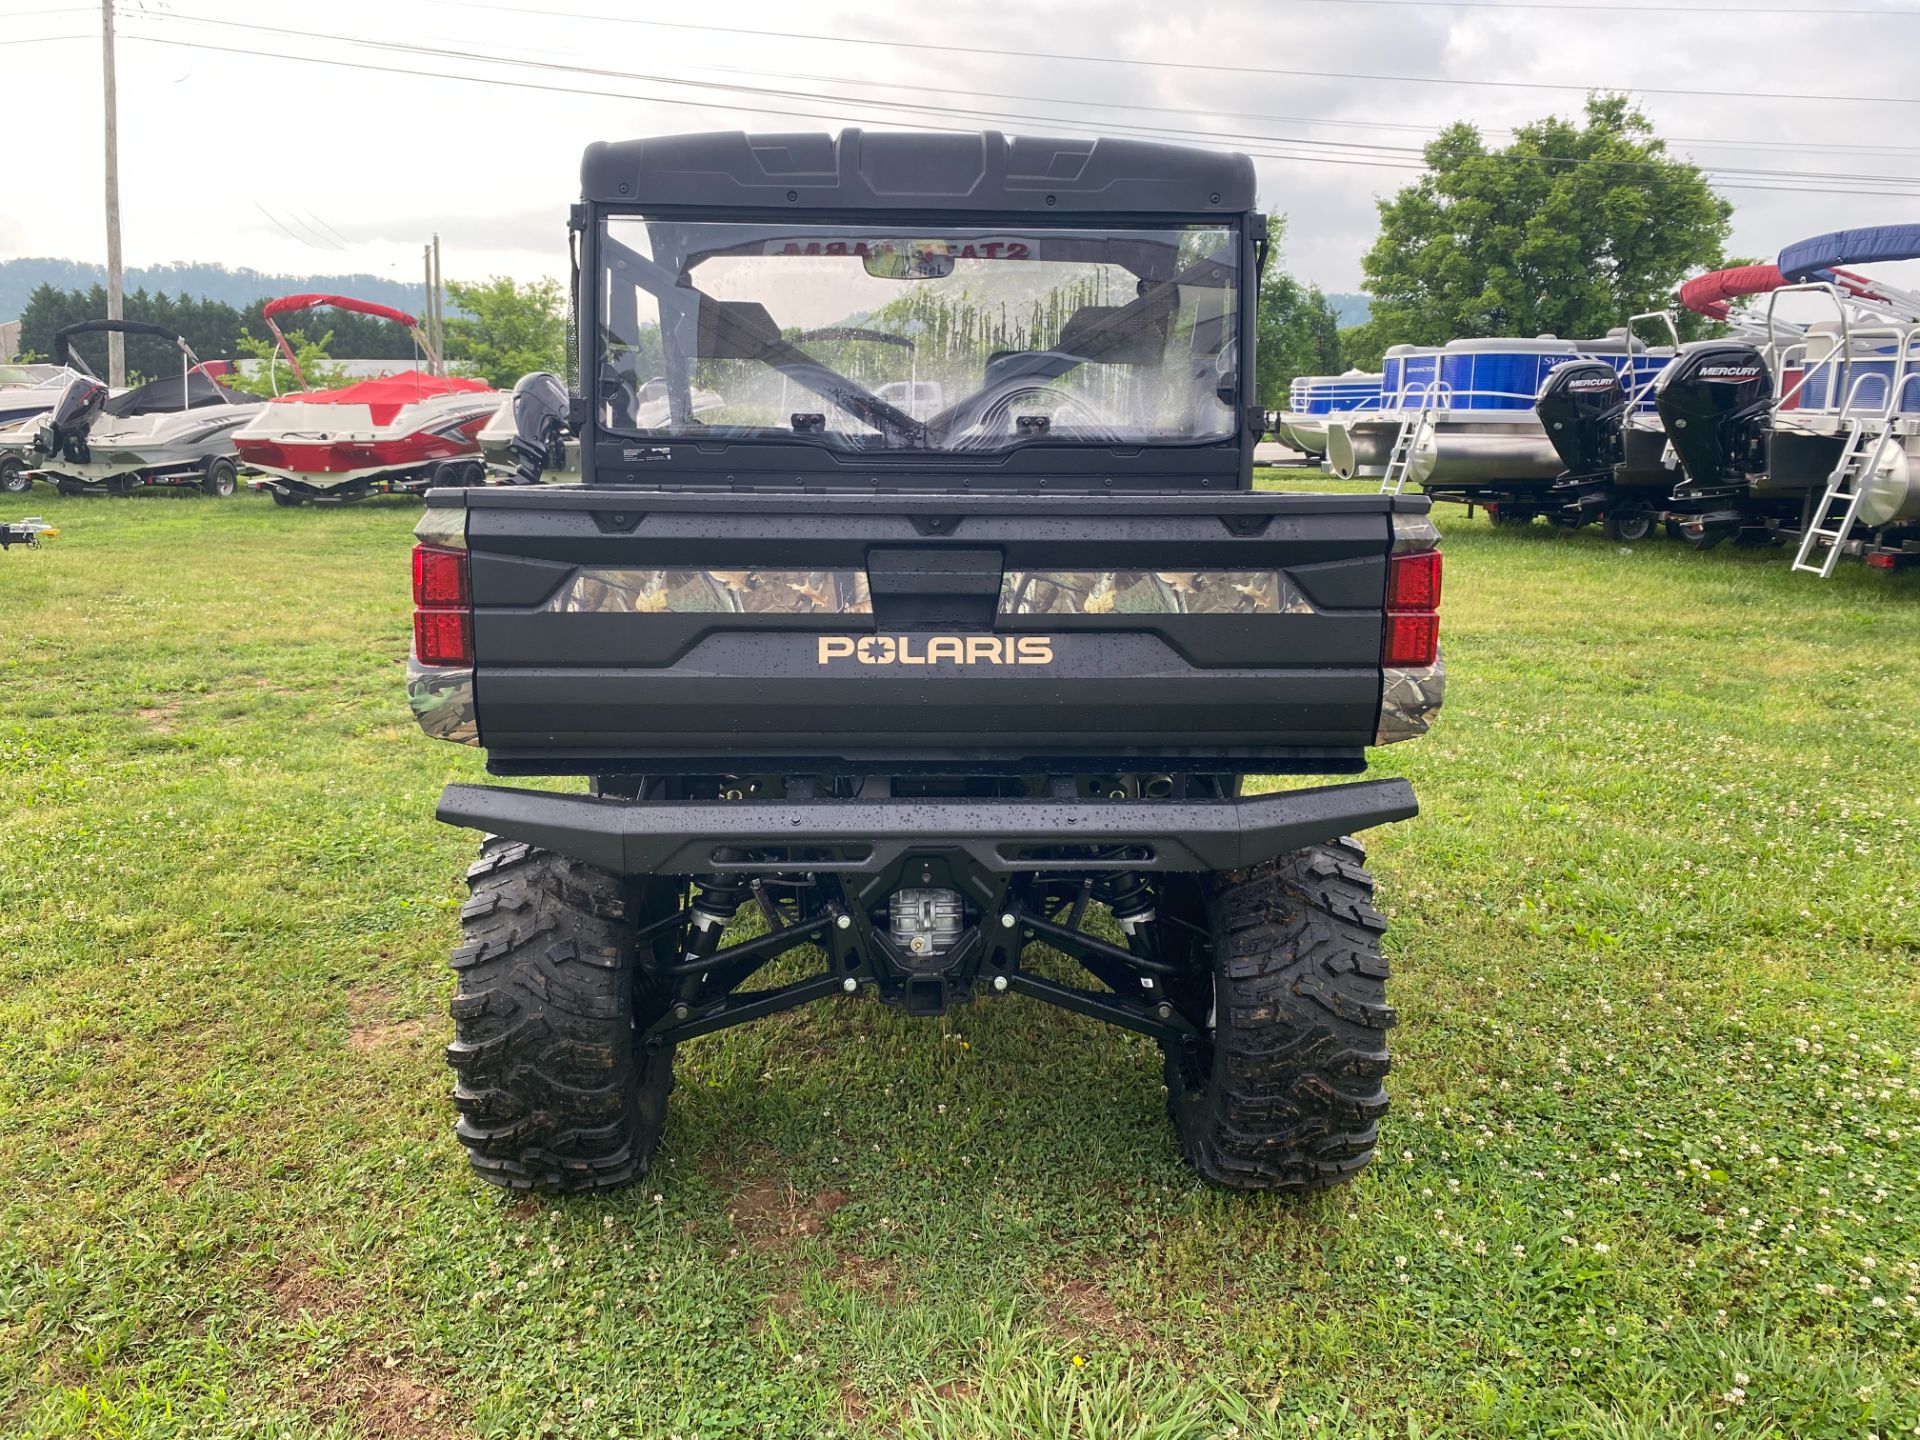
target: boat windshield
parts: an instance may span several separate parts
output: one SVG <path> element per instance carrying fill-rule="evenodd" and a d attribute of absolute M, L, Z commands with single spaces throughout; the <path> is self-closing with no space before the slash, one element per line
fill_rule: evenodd
<path fill-rule="evenodd" d="M 30 363 L 0 364 L 0 388 L 23 388 L 41 386 L 66 374 L 62 367 Z"/>
<path fill-rule="evenodd" d="M 618 215 L 605 221 L 596 392 L 600 423 L 611 432 L 658 438 L 806 440 L 851 450 L 995 451 L 1026 444 L 1206 443 L 1232 437 L 1238 396 L 1238 231 L 1226 225 L 1086 229 L 1016 225 L 923 227 L 681 222 Z"/>

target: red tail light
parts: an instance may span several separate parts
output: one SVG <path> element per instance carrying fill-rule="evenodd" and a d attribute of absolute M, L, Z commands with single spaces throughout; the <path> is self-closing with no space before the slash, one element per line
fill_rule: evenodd
<path fill-rule="evenodd" d="M 465 608 L 470 604 L 469 565 L 467 552 L 421 544 L 413 548 L 413 593 L 415 606 L 422 608 L 454 607 Z"/>
<path fill-rule="evenodd" d="M 416 657 L 423 666 L 470 666 L 473 660 L 471 617 L 467 612 L 451 610 L 424 610 L 416 612 L 414 619 Z"/>
<path fill-rule="evenodd" d="M 470 573 L 467 552 L 422 544 L 413 549 L 414 651 L 419 664 L 431 666 L 472 666 L 473 656 Z"/>
<path fill-rule="evenodd" d="M 1442 568 L 1441 552 L 1435 550 L 1393 555 L 1390 560 L 1388 587 L 1386 604 L 1389 610 L 1437 610 L 1440 601 Z"/>
<path fill-rule="evenodd" d="M 1383 667 L 1399 669 L 1423 668 L 1437 661 L 1439 625 L 1437 610 L 1441 594 L 1442 558 L 1437 549 L 1390 555 L 1382 656 Z"/>

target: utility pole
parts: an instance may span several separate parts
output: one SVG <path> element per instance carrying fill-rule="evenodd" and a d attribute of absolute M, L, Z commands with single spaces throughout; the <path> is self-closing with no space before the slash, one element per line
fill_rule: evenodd
<path fill-rule="evenodd" d="M 434 285 L 433 300 L 435 343 L 436 352 L 441 358 L 440 373 L 445 374 L 444 295 L 444 285 L 441 263 L 440 237 L 436 231 L 432 239 L 432 256 Z"/>
<path fill-rule="evenodd" d="M 105 162 L 105 205 L 107 232 L 107 261 L 106 290 L 108 319 L 123 319 L 123 283 L 117 142 L 117 100 L 113 0 L 102 0 Z M 111 331 L 108 336 L 108 386 L 123 387 L 126 383 L 124 335 Z"/>
<path fill-rule="evenodd" d="M 423 296 L 420 318 L 421 336 L 424 341 L 429 374 L 438 370 L 435 358 L 438 349 L 434 336 L 434 316 L 433 312 L 435 283 L 433 246 L 429 244 L 423 247 L 423 267 L 424 271 Z"/>

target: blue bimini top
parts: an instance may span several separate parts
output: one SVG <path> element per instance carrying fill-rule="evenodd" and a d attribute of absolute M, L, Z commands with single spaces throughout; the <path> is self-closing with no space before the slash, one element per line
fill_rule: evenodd
<path fill-rule="evenodd" d="M 1783 248 L 1778 258 L 1778 268 L 1790 281 L 1797 282 L 1832 278 L 1822 272 L 1845 266 L 1920 258 L 1920 223 L 1843 230 L 1801 241 Z"/>

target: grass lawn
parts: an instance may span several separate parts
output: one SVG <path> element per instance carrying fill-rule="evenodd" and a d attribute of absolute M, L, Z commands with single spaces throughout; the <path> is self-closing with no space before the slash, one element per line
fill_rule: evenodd
<path fill-rule="evenodd" d="M 918 1022 L 864 1001 L 828 1003 L 684 1047 L 662 1163 L 640 1188 L 563 1203 L 502 1196 L 472 1180 L 450 1130 L 446 964 L 473 838 L 430 818 L 442 783 L 481 776 L 478 753 L 421 737 L 402 702 L 410 504 L 284 512 L 264 500 L 34 498 L 0 514 L 44 513 L 64 535 L 0 558 L 0 1428 L 21 1436 L 1142 1436 L 1882 1437 L 1920 1433 L 1920 574 L 1790 575 L 1784 555 L 1494 529 L 1446 508 L 1448 704 L 1430 738 L 1380 753 L 1378 771 L 1412 777 L 1426 813 L 1367 837 L 1388 913 L 1400 1025 L 1380 1160 L 1350 1188 L 1301 1202 L 1210 1191 L 1179 1163 L 1150 1043 L 1014 997 Z"/>

